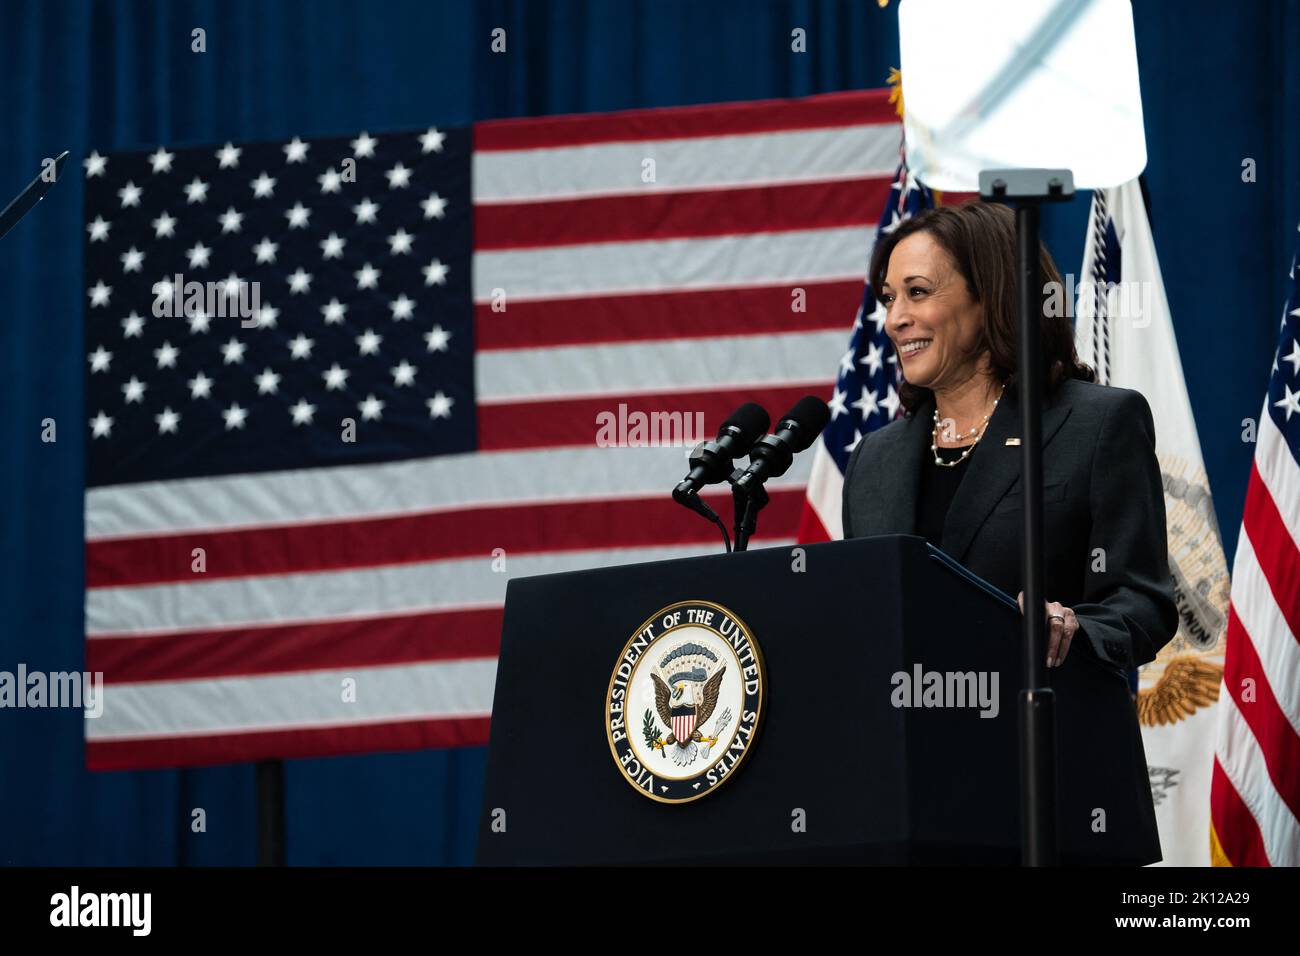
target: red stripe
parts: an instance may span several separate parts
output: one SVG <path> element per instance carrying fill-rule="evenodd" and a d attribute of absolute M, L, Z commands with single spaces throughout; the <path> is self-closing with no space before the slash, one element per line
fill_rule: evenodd
<path fill-rule="evenodd" d="M 796 539 L 800 544 L 826 542 L 832 539 L 809 501 L 805 498 L 801 513 Z"/>
<path fill-rule="evenodd" d="M 1211 791 L 1211 819 L 1222 849 L 1234 866 L 1269 866 L 1262 835 L 1256 821 L 1242 800 L 1216 757 L 1213 768 Z"/>
<path fill-rule="evenodd" d="M 1273 499 L 1259 472 L 1257 464 L 1252 464 L 1244 509 L 1243 524 L 1260 567 L 1265 575 L 1274 598 L 1284 617 L 1293 640 L 1300 640 L 1300 554 Z"/>
<path fill-rule="evenodd" d="M 735 386 L 722 390 L 701 390 L 551 399 L 478 405 L 479 448 L 486 451 L 565 446 L 588 446 L 596 443 L 604 416 L 613 416 L 614 421 L 625 420 L 635 412 L 651 415 L 680 413 L 683 427 L 689 421 L 693 432 L 696 412 L 703 415 L 702 437 L 713 437 L 717 428 L 736 407 L 747 401 L 757 402 L 769 410 L 774 421 L 805 394 L 825 395 L 830 391 L 830 380 L 791 385 L 764 387 Z"/>
<path fill-rule="evenodd" d="M 1300 819 L 1300 740 L 1272 690 L 1252 638 L 1243 625 L 1234 606 L 1230 604 L 1226 640 L 1224 689 L 1235 697 L 1238 711 L 1251 730 L 1263 755 L 1267 771 L 1274 785 L 1294 816 Z M 1248 679 L 1254 700 L 1241 700 L 1240 696 Z M 1269 639 L 1264 634 L 1256 638 Z"/>
<path fill-rule="evenodd" d="M 692 138 L 872 124 L 896 124 L 900 122 L 894 107 L 888 101 L 888 88 L 827 94 L 796 99 L 752 101 L 748 102 L 487 121 L 474 124 L 474 151 L 538 149 L 626 141 Z"/>
<path fill-rule="evenodd" d="M 494 312 L 488 302 L 475 305 L 476 347 L 479 351 L 631 341 L 662 340 L 742 334 L 764 334 L 845 329 L 863 299 L 864 282 L 857 280 L 791 281 L 777 286 L 627 295 L 612 295 L 511 303 L 505 312 Z M 795 288 L 804 290 L 802 303 L 796 297 Z"/>
<path fill-rule="evenodd" d="M 464 509 L 361 520 L 96 541 L 87 543 L 87 587 L 96 588 L 194 581 L 200 577 L 190 570 L 192 548 L 205 548 L 206 568 L 202 580 L 264 575 L 329 571 L 456 558 L 491 555 L 495 548 L 518 554 L 609 548 L 651 547 L 714 542 L 718 537 L 716 529 L 671 500 L 668 487 L 660 497 L 554 502 Z M 802 488 L 772 488 L 772 504 L 763 512 L 762 535 L 774 537 L 793 537 L 803 497 Z M 729 495 L 716 489 L 705 496 L 722 508 Z M 232 640 L 228 631 L 213 641 Z M 331 666 L 312 660 L 311 667 Z M 360 624 L 339 624 L 343 630 Z"/>
<path fill-rule="evenodd" d="M 499 607 L 340 621 L 118 638 L 94 638 L 87 641 L 86 670 L 103 673 L 106 684 L 227 677 L 350 667 L 364 667 L 435 661 L 497 657 L 503 611 Z"/>
<path fill-rule="evenodd" d="M 482 717 L 401 721 L 378 724 L 247 733 L 238 733 L 112 741 L 88 740 L 86 747 L 87 769 L 95 771 L 193 766 L 250 761 L 273 758 L 302 758 L 386 751 L 400 751 L 486 745 L 489 733 L 489 718 Z"/>
<path fill-rule="evenodd" d="M 475 251 L 627 241 L 644 241 L 871 225 L 877 221 L 890 190 L 890 179 L 877 178 L 677 192 L 663 192 L 550 201 L 475 205 Z"/>

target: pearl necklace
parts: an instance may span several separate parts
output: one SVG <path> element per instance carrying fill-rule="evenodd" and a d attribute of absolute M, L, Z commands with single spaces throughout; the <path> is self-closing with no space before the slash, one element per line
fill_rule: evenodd
<path fill-rule="evenodd" d="M 974 441 L 970 444 L 958 458 L 950 462 L 942 459 L 938 452 L 938 441 L 940 420 L 936 401 L 934 416 L 933 440 L 931 446 L 934 462 L 937 466 L 950 468 L 955 467 L 965 461 L 974 450 L 986 430 L 992 415 L 995 411 L 1005 389 L 1005 382 L 1002 389 L 989 412 L 984 417 L 982 422 L 979 426 L 973 427 L 965 437 L 974 437 Z"/>

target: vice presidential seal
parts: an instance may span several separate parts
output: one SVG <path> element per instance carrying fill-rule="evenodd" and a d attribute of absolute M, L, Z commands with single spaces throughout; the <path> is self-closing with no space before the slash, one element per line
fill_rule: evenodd
<path fill-rule="evenodd" d="M 640 793 L 662 803 L 684 803 L 705 796 L 734 775 L 751 750 L 762 717 L 766 693 L 766 679 L 761 653 L 748 627 L 727 608 L 705 601 L 687 601 L 667 606 L 648 619 L 628 641 L 616 663 L 606 699 L 607 737 L 620 774 Z"/>

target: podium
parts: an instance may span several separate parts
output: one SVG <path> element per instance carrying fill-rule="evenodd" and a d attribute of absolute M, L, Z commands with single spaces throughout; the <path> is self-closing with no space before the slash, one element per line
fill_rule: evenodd
<path fill-rule="evenodd" d="M 1018 698 L 1021 685 L 1019 610 L 916 536 L 892 535 L 521 578 L 508 583 L 477 856 L 482 865 L 760 864 L 835 863 L 900 864 L 1019 864 Z M 712 602 L 744 621 L 763 654 L 767 700 L 743 762 L 720 785 L 690 802 L 662 804 L 630 785 L 612 751 L 608 693 L 625 644 L 658 611 L 682 601 Z M 1057 805 L 1062 864 L 1143 864 L 1161 859 L 1137 718 L 1124 674 L 1098 659 L 1083 640 L 1075 642 L 1063 666 L 1048 671 L 1057 699 Z M 930 675 L 980 675 L 987 693 L 981 705 L 938 697 L 927 707 L 917 687 Z M 666 747 L 644 762 L 650 772 L 669 767 Z M 639 732 L 639 714 L 627 714 L 628 732 Z"/>

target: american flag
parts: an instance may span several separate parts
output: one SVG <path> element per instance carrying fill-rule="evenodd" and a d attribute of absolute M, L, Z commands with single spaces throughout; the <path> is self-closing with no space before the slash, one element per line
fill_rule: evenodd
<path fill-rule="evenodd" d="M 1212 854 L 1216 863 L 1240 866 L 1300 866 L 1300 586 L 1300 252 L 1291 263 L 1289 296 L 1282 314 L 1277 351 L 1256 436 L 1256 448 L 1233 568 L 1224 674 L 1211 790 Z"/>
<path fill-rule="evenodd" d="M 111 153 L 86 157 L 87 669 L 105 674 L 104 715 L 86 721 L 88 766 L 98 770 L 485 743 L 507 578 L 716 551 L 715 529 L 669 500 L 686 467 L 684 449 L 601 446 L 599 414 L 701 413 L 709 436 L 736 405 L 755 399 L 777 416 L 809 390 L 824 394 L 861 286 L 875 218 L 891 189 L 901 131 L 886 89 L 790 100 L 479 123 L 471 128 Z M 794 542 L 811 462 L 808 455 L 771 487 L 758 545 Z M 242 303 L 249 316 L 216 315 Z"/>
<path fill-rule="evenodd" d="M 798 536 L 803 543 L 843 539 L 841 506 L 844 474 L 850 455 L 864 435 L 891 422 L 898 414 L 901 406 L 897 390 L 900 379 L 894 347 L 884 330 L 886 312 L 868 281 L 855 317 L 848 347 L 840 357 L 836 382 L 829 401 L 831 420 L 817 444 Z M 912 216 L 935 205 L 934 193 L 914 178 L 904 163 L 897 167 L 876 232 L 886 235 Z"/>

